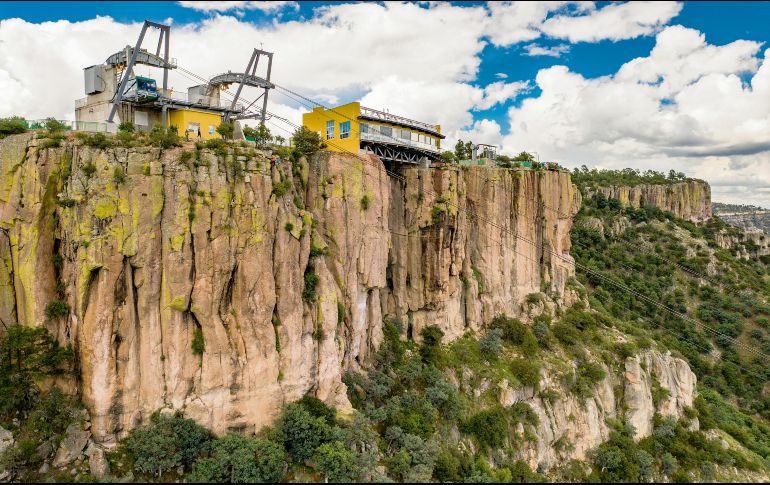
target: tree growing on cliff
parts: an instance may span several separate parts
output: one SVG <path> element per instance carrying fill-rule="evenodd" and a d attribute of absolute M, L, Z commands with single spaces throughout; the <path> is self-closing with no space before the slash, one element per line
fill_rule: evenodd
<path fill-rule="evenodd" d="M 192 473 L 186 477 L 188 482 L 201 483 L 279 483 L 283 475 L 285 464 L 285 452 L 282 446 L 270 440 L 250 438 L 234 433 L 229 434 L 213 442 L 210 456 L 199 460 L 195 463 Z"/>
<path fill-rule="evenodd" d="M 321 141 L 320 136 L 317 132 L 310 130 L 304 126 L 302 126 L 295 131 L 292 137 L 292 144 L 299 155 L 306 155 L 320 149 L 321 147 Z"/>
<path fill-rule="evenodd" d="M 6 118 L 0 118 L 0 139 L 12 134 L 16 134 L 23 133 L 27 131 L 27 123 L 25 119 L 21 117 L 17 116 Z"/>
<path fill-rule="evenodd" d="M 233 136 L 235 125 L 231 122 L 222 122 L 217 126 L 216 131 L 224 140 L 231 139 Z"/>

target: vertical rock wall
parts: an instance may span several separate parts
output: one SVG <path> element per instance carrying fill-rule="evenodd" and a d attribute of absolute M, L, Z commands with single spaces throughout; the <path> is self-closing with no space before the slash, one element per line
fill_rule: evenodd
<path fill-rule="evenodd" d="M 522 314 L 526 295 L 543 291 L 543 301 L 569 303 L 573 297 L 565 284 L 574 271 L 568 252 L 571 217 L 579 207 L 579 196 L 566 173 L 498 170 L 481 168 L 405 169 L 403 180 L 388 176 L 379 160 L 325 152 L 308 162 L 271 164 L 266 153 L 240 148 L 223 156 L 204 150 L 196 155 L 194 150 L 143 148 L 98 150 L 67 141 L 59 148 L 40 149 L 28 134 L 0 140 L 0 318 L 30 326 L 44 326 L 77 352 L 79 373 L 75 383 L 92 418 L 92 431 L 97 441 L 111 441 L 143 422 L 158 408 L 185 409 L 186 414 L 217 432 L 253 430 L 271 422 L 283 403 L 310 393 L 341 408 L 349 407 L 341 377 L 347 369 L 363 366 L 380 343 L 383 318 L 392 317 L 411 323 L 412 336 L 429 323 L 441 326 L 450 338 L 481 326 L 499 313 Z M 60 298 L 72 308 L 66 317 L 46 317 L 45 305 Z"/>
<path fill-rule="evenodd" d="M 622 186 L 600 187 L 595 190 L 607 196 L 605 197 L 619 200 L 623 208 L 628 206 L 636 208 L 647 206 L 653 206 L 665 211 L 673 212 L 677 217 L 695 222 L 702 222 L 708 220 L 712 214 L 710 186 L 705 182 L 694 180 L 689 180 L 668 185 L 654 185 L 644 184 L 633 186 Z"/>

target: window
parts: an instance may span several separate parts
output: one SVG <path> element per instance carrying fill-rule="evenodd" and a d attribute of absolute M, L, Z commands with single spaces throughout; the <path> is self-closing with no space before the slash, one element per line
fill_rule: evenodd
<path fill-rule="evenodd" d="M 407 130 L 401 130 L 401 139 L 406 140 L 410 140 L 411 138 L 411 132 Z"/>
<path fill-rule="evenodd" d="M 359 127 L 360 133 L 369 133 L 369 125 L 366 123 L 359 123 Z"/>
<path fill-rule="evenodd" d="M 198 132 L 200 128 L 200 124 L 198 123 L 192 122 L 188 122 L 187 128 L 186 131 L 196 133 Z"/>
<path fill-rule="evenodd" d="M 215 129 L 216 129 L 214 125 L 209 125 L 208 132 L 211 136 L 212 135 L 215 133 Z"/>
<path fill-rule="evenodd" d="M 384 126 L 380 126 L 380 133 L 384 136 L 388 137 L 392 137 L 392 128 L 390 127 Z"/>
<path fill-rule="evenodd" d="M 329 119 L 326 123 L 326 138 L 329 139 L 333 139 L 334 137 L 334 121 Z"/>
<path fill-rule="evenodd" d="M 350 121 L 345 121 L 347 122 L 340 123 L 340 139 L 345 139 L 350 137 Z"/>

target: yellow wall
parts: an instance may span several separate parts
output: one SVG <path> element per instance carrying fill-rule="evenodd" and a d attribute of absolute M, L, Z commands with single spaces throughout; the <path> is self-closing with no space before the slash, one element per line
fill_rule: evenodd
<path fill-rule="evenodd" d="M 350 152 L 357 153 L 360 147 L 360 141 L 358 117 L 361 111 L 359 102 L 353 102 L 348 104 L 326 110 L 322 107 L 315 107 L 312 112 L 303 114 L 303 125 L 309 129 L 320 134 L 321 138 L 327 145 L 329 150 Z M 436 147 L 440 149 L 440 139 L 436 137 L 420 131 L 384 122 L 377 122 L 366 119 L 365 123 L 373 125 L 389 126 L 393 128 L 406 129 L 415 132 L 422 133 L 436 141 Z M 340 140 L 340 124 L 349 120 L 351 125 L 349 138 Z M 326 138 L 326 123 L 329 119 L 334 121 L 334 136 L 331 140 Z M 436 128 L 440 132 L 440 125 Z"/>
<path fill-rule="evenodd" d="M 169 110 L 167 120 L 168 126 L 177 126 L 179 136 L 184 137 L 186 129 L 189 123 L 199 123 L 202 139 L 206 140 L 214 138 L 221 138 L 216 131 L 217 126 L 222 122 L 222 118 L 220 114 L 194 110 Z M 189 134 L 190 139 L 197 139 L 197 132 Z M 210 134 L 210 125 L 214 128 L 213 134 Z"/>
<path fill-rule="evenodd" d="M 360 102 L 354 102 L 337 107 L 332 110 L 326 110 L 322 107 L 315 107 L 312 112 L 303 114 L 303 125 L 309 129 L 317 132 L 321 135 L 321 140 L 327 144 L 329 150 L 358 153 L 360 146 L 360 142 L 359 129 L 357 121 L 360 111 Z M 340 124 L 350 120 L 350 137 L 345 139 L 340 139 Z M 332 139 L 327 139 L 326 134 L 326 123 L 329 119 L 334 121 L 334 135 Z"/>

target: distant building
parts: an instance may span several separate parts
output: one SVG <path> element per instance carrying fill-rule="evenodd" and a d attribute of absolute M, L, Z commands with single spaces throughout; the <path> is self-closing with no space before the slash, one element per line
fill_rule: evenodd
<path fill-rule="evenodd" d="M 358 101 L 334 108 L 318 107 L 303 115 L 303 125 L 319 134 L 329 150 L 357 153 L 361 151 L 373 153 L 387 163 L 418 163 L 425 160 L 439 160 L 440 140 L 445 138 L 440 131 L 440 126 L 417 121 L 388 113 L 361 106 Z"/>
<path fill-rule="evenodd" d="M 222 116 L 230 112 L 230 103 L 221 103 L 219 86 L 201 85 L 191 87 L 185 92 L 177 92 L 157 87 L 155 79 L 138 75 L 134 75 L 129 79 L 123 101 L 119 104 L 116 123 L 127 121 L 132 122 L 137 130 L 144 131 L 150 130 L 153 126 L 162 124 L 163 112 L 166 112 L 166 126 L 176 126 L 180 136 L 184 136 L 186 130 L 190 132 L 190 138 L 196 138 L 199 130 L 203 139 L 218 138 L 216 128 L 222 121 Z M 91 130 L 90 125 L 104 125 L 109 116 L 115 94 L 127 64 L 133 52 L 133 48 L 128 45 L 125 49 L 112 55 L 102 64 L 91 66 L 84 69 L 84 85 L 86 97 L 75 101 L 75 110 L 77 129 Z M 136 63 L 163 68 L 165 60 L 143 49 L 139 51 Z M 171 69 L 177 66 L 173 63 L 167 66 Z"/>

